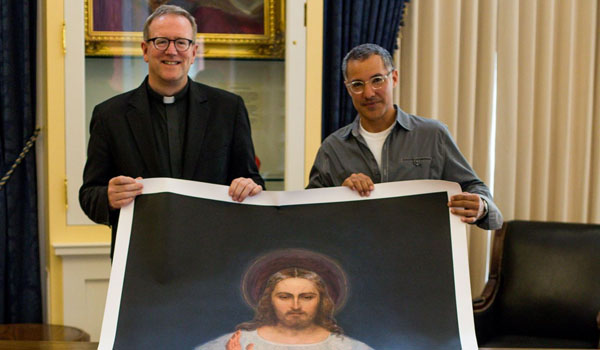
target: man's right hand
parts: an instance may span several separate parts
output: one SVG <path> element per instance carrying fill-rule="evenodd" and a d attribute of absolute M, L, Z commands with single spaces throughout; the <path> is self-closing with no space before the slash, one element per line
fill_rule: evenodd
<path fill-rule="evenodd" d="M 364 174 L 360 173 L 352 173 L 349 177 L 345 179 L 342 185 L 348 187 L 354 191 L 358 192 L 360 196 L 368 197 L 374 189 L 374 184 L 370 177 Z"/>
<path fill-rule="evenodd" d="M 125 176 L 118 176 L 111 179 L 108 184 L 108 198 L 110 209 L 119 209 L 127 205 L 133 201 L 137 195 L 141 194 L 142 192 L 143 185 L 136 180 L 142 180 L 141 176 L 135 179 Z"/>
<path fill-rule="evenodd" d="M 242 350 L 242 347 L 240 342 L 241 332 L 240 330 L 237 330 L 228 341 L 226 344 L 226 349 L 224 350 Z M 254 344 L 252 343 L 248 345 L 247 344 L 246 350 L 253 350 L 254 348 Z"/>

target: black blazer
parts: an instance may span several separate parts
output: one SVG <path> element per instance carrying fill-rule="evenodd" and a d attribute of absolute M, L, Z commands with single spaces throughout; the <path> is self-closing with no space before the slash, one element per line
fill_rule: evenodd
<path fill-rule="evenodd" d="M 114 248 L 118 211 L 109 211 L 107 191 L 108 182 L 113 177 L 121 175 L 146 178 L 164 176 L 164 170 L 159 168 L 158 156 L 155 149 L 146 82 L 136 89 L 116 96 L 96 106 L 92 115 L 86 165 L 83 174 L 83 183 L 79 192 L 79 199 L 83 211 L 95 222 L 112 226 L 112 245 Z M 183 179 L 226 185 L 238 177 L 252 178 L 256 183 L 264 187 L 264 182 L 257 169 L 248 116 L 243 100 L 238 95 L 191 81 L 189 89 L 189 104 L 184 145 L 183 166 Z"/>

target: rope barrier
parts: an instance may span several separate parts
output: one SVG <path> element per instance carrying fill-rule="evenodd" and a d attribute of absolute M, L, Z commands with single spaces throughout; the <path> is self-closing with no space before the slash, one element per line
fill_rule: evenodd
<path fill-rule="evenodd" d="M 0 191 L 2 191 L 5 185 L 9 180 L 11 176 L 30 150 L 36 141 L 41 130 L 41 128 L 37 127 L 32 135 L 26 143 L 18 157 L 14 162 L 10 168 L 0 180 Z"/>

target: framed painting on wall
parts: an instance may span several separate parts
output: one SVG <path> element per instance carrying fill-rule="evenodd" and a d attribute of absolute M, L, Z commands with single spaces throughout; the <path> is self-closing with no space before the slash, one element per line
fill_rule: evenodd
<path fill-rule="evenodd" d="M 140 43 L 143 39 L 142 31 L 146 18 L 159 6 L 165 4 L 177 5 L 185 9 L 195 17 L 198 28 L 197 41 L 200 45 L 199 56 L 213 58 L 283 59 L 284 53 L 284 32 L 285 20 L 283 0 L 134 0 L 130 1 L 116 0 L 85 0 L 85 48 L 87 56 L 126 56 L 141 55 Z"/>

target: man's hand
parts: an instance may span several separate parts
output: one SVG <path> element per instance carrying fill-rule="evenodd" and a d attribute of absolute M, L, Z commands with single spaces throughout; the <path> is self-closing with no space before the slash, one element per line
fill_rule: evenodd
<path fill-rule="evenodd" d="M 352 173 L 349 177 L 345 179 L 342 185 L 348 187 L 354 191 L 358 192 L 360 196 L 368 197 L 374 189 L 374 184 L 370 177 L 364 174 L 360 173 Z"/>
<path fill-rule="evenodd" d="M 451 212 L 456 215 L 461 216 L 461 221 L 472 224 L 482 217 L 484 213 L 484 206 L 483 201 L 479 195 L 466 192 L 461 193 L 451 197 L 447 205 L 451 208 Z"/>
<path fill-rule="evenodd" d="M 254 182 L 251 178 L 245 178 L 241 177 L 233 180 L 229 188 L 228 194 L 231 196 L 233 201 L 242 202 L 246 197 L 250 196 L 254 196 L 262 192 L 262 187 Z"/>
<path fill-rule="evenodd" d="M 127 205 L 133 201 L 136 196 L 141 194 L 142 192 L 143 185 L 135 180 L 142 180 L 141 176 L 136 179 L 125 176 L 119 176 L 111 179 L 108 184 L 108 195 L 109 205 L 111 209 L 119 209 Z"/>
<path fill-rule="evenodd" d="M 241 331 L 237 330 L 228 341 L 226 344 L 226 349 L 224 350 L 242 350 L 242 347 L 240 341 Z M 254 348 L 254 344 L 252 343 L 246 347 L 246 350 L 253 350 Z"/>

